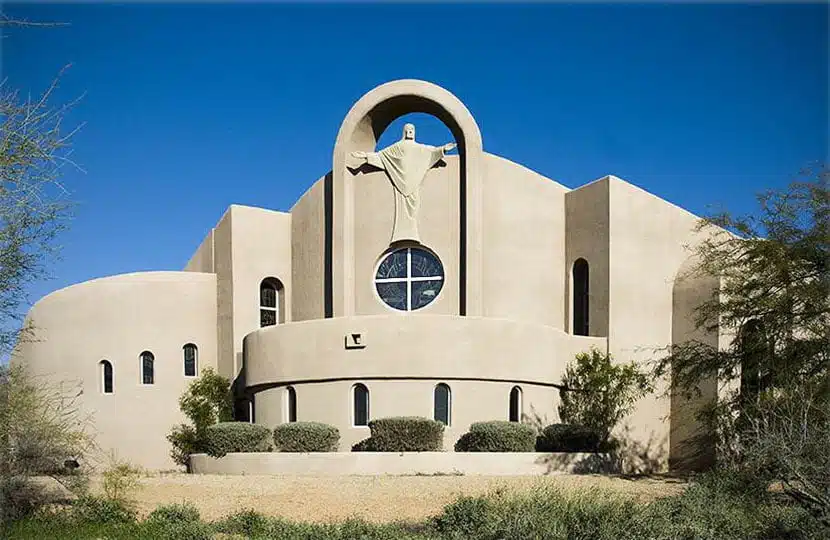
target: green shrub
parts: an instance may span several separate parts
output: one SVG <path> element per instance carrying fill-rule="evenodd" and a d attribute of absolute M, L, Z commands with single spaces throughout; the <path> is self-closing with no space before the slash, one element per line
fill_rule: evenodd
<path fill-rule="evenodd" d="M 200 514 L 198 508 L 189 503 L 177 504 L 172 504 L 159 506 L 148 515 L 147 520 L 151 522 L 175 523 L 200 522 Z"/>
<path fill-rule="evenodd" d="M 338 450 L 340 435 L 338 428 L 327 424 L 315 422 L 293 422 L 277 426 L 274 430 L 274 441 L 276 450 L 282 452 L 333 452 Z"/>
<path fill-rule="evenodd" d="M 354 452 L 365 452 L 376 451 L 374 447 L 372 438 L 370 437 L 357 442 L 353 445 L 351 449 Z"/>
<path fill-rule="evenodd" d="M 388 452 L 423 451 L 440 451 L 443 446 L 443 439 L 444 425 L 440 422 L 421 417 L 389 417 L 370 421 L 369 426 L 371 433 L 371 442 L 368 446 L 374 451 Z"/>
<path fill-rule="evenodd" d="M 455 451 L 460 452 L 532 452 L 535 448 L 535 430 L 529 425 L 505 421 L 473 422 L 469 432 L 464 434 L 455 444 Z"/>
<path fill-rule="evenodd" d="M 267 534 L 269 522 L 268 518 L 261 514 L 251 509 L 239 511 L 223 519 L 215 524 L 217 531 L 224 534 L 243 535 L 247 537 L 259 537 Z"/>
<path fill-rule="evenodd" d="M 606 445 L 602 445 L 602 435 L 595 430 L 582 426 L 570 424 L 553 424 L 544 428 L 541 435 L 537 439 L 537 450 L 545 452 L 594 452 L 607 450 Z"/>
<path fill-rule="evenodd" d="M 206 435 L 206 451 L 208 455 L 215 457 L 222 457 L 228 453 L 239 452 L 266 452 L 271 451 L 271 430 L 263 426 L 244 422 L 223 422 L 208 427 L 205 431 Z"/>
<path fill-rule="evenodd" d="M 137 513 L 134 508 L 123 500 L 84 495 L 73 502 L 71 514 L 74 519 L 81 522 L 105 524 L 122 523 L 131 523 L 136 521 L 137 517 Z"/>

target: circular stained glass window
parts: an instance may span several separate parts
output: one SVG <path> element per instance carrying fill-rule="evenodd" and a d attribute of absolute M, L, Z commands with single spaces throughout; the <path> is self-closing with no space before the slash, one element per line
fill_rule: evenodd
<path fill-rule="evenodd" d="M 438 295 L 442 289 L 444 277 L 443 268 L 439 259 L 432 253 L 424 249 L 412 247 L 400 249 L 389 253 L 383 258 L 378 267 L 375 278 L 375 285 L 379 296 L 383 302 L 394 309 L 402 311 L 410 311 L 422 308 L 431 303 Z"/>

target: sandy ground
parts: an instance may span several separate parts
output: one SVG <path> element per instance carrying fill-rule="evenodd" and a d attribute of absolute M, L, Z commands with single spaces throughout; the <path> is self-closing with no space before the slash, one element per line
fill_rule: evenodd
<path fill-rule="evenodd" d="M 551 485 L 568 489 L 605 488 L 646 500 L 678 493 L 685 485 L 679 480 L 653 477 L 632 479 L 589 475 L 565 475 L 541 477 L 425 476 L 332 477 L 191 475 L 180 473 L 145 476 L 136 494 L 141 514 L 145 515 L 161 504 L 189 502 L 198 507 L 203 518 L 213 520 L 243 509 L 253 509 L 264 514 L 299 521 L 323 522 L 358 517 L 374 522 L 417 521 L 439 513 L 443 507 L 461 495 L 478 495 L 500 488 L 508 491 L 532 489 L 537 486 Z M 93 481 L 93 490 L 99 482 Z"/>

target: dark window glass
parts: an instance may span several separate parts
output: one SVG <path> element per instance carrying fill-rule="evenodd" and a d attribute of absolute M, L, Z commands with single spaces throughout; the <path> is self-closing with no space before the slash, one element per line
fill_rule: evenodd
<path fill-rule="evenodd" d="M 260 306 L 262 307 L 277 308 L 277 288 L 272 283 L 266 282 L 262 282 L 260 290 Z"/>
<path fill-rule="evenodd" d="M 154 357 L 152 353 L 148 352 L 144 352 L 141 356 L 142 368 L 142 380 L 143 384 L 154 384 Z"/>
<path fill-rule="evenodd" d="M 297 422 L 297 401 L 296 392 L 293 387 L 287 387 L 288 409 L 288 422 Z"/>
<path fill-rule="evenodd" d="M 573 334 L 586 336 L 589 335 L 589 267 L 587 262 L 583 259 L 579 259 L 574 263 L 572 280 L 573 286 Z"/>
<path fill-rule="evenodd" d="M 184 346 L 184 368 L 185 376 L 191 377 L 196 376 L 197 352 L 197 348 L 194 344 L 189 344 Z"/>
<path fill-rule="evenodd" d="M 450 425 L 450 388 L 444 384 L 440 384 L 435 387 L 434 394 L 434 420 L 441 422 L 446 425 Z"/>
<path fill-rule="evenodd" d="M 411 248 L 411 277 L 443 277 L 443 269 L 439 260 L 432 254 L 424 250 L 415 248 Z"/>
<path fill-rule="evenodd" d="M 377 290 L 380 297 L 384 302 L 393 308 L 404 311 L 407 310 L 407 284 L 404 280 L 399 282 L 380 282 L 376 283 Z"/>
<path fill-rule="evenodd" d="M 265 309 L 260 309 L 260 326 L 263 327 L 269 326 L 277 324 L 277 314 L 275 310 Z"/>
<path fill-rule="evenodd" d="M 386 257 L 379 266 L 376 276 L 377 279 L 402 278 L 407 278 L 407 251 L 404 249 L 395 252 Z"/>
<path fill-rule="evenodd" d="M 518 387 L 512 387 L 509 398 L 509 420 L 512 422 L 519 422 L 521 419 L 521 389 Z"/>
<path fill-rule="evenodd" d="M 113 371 L 112 364 L 106 360 L 101 361 L 103 384 L 103 393 L 108 394 L 113 393 Z"/>
<path fill-rule="evenodd" d="M 763 327 L 759 321 L 751 320 L 743 325 L 740 336 L 741 354 L 741 368 L 740 391 L 741 400 L 745 403 L 750 403 L 755 401 L 764 389 L 762 374 L 768 350 L 767 340 Z"/>
<path fill-rule="evenodd" d="M 411 284 L 411 309 L 413 310 L 418 309 L 430 303 L 437 297 L 441 290 L 443 285 L 443 280 L 428 280 L 426 281 L 413 281 Z"/>
<path fill-rule="evenodd" d="M 353 391 L 354 399 L 354 425 L 359 426 L 364 426 L 368 425 L 369 419 L 369 391 L 363 384 L 354 385 Z"/>

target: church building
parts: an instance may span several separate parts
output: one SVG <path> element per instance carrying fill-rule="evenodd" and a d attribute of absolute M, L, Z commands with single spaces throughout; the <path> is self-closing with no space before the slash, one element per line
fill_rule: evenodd
<path fill-rule="evenodd" d="M 720 336 L 695 330 L 692 312 L 713 284 L 705 280 L 681 282 L 678 278 L 691 263 L 689 247 L 699 241 L 696 216 L 615 176 L 604 176 L 573 190 L 510 160 L 485 152 L 484 140 L 472 114 L 458 98 L 439 86 L 419 80 L 395 80 L 370 90 L 349 109 L 334 142 L 331 166 L 309 172 L 309 188 L 288 212 L 232 204 L 207 235 L 182 271 L 139 272 L 95 279 L 56 291 L 39 300 L 26 316 L 35 336 L 18 344 L 12 362 L 25 362 L 34 373 L 83 385 L 79 403 L 100 448 L 150 469 L 173 469 L 167 433 L 184 420 L 177 401 L 190 383 L 208 366 L 233 381 L 236 418 L 270 427 L 297 420 L 334 424 L 341 432 L 340 452 L 368 436 L 370 419 L 392 416 L 424 416 L 445 423 L 445 451 L 477 420 L 555 423 L 562 375 L 576 354 L 596 348 L 621 361 L 650 362 L 663 348 L 692 338 L 716 344 Z M 686 401 L 663 395 L 665 385 L 638 403 L 625 432 L 644 457 L 666 468 L 683 453 L 683 444 L 696 430 Z M 455 141 L 421 141 L 413 124 L 406 124 L 399 142 L 379 149 L 377 139 L 392 122 L 409 113 L 431 113 L 447 126 Z"/>

